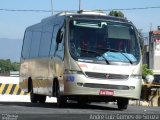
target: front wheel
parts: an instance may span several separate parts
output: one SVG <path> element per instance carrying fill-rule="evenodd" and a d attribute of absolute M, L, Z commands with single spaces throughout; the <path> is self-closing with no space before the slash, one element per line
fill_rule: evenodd
<path fill-rule="evenodd" d="M 120 98 L 118 99 L 117 100 L 117 105 L 119 110 L 123 110 L 127 109 L 129 101 L 129 99 L 125 98 Z"/>
<path fill-rule="evenodd" d="M 57 99 L 57 103 L 58 107 L 64 107 L 66 105 L 66 101 L 67 101 L 65 96 L 58 96 Z"/>
<path fill-rule="evenodd" d="M 83 98 L 83 96 L 81 99 L 81 96 L 78 100 L 79 107 L 80 106 L 84 106 L 88 104 L 89 103 L 90 103 L 87 98 Z"/>
<path fill-rule="evenodd" d="M 64 107 L 66 105 L 67 101 L 67 97 L 65 96 L 60 95 L 60 89 L 58 84 L 56 84 L 56 92 L 57 102 L 57 106 L 60 107 Z"/>

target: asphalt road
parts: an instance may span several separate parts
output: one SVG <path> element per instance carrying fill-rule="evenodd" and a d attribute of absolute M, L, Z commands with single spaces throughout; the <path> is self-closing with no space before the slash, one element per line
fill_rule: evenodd
<path fill-rule="evenodd" d="M 56 104 L 57 103 L 44 103 L 46 104 L 23 102 L 0 102 L 0 120 L 76 120 L 111 120 L 115 119 L 122 120 L 135 120 L 133 119 L 140 120 L 160 120 L 160 107 L 152 107 L 132 106 L 128 106 L 128 110 L 121 111 L 117 109 L 117 105 L 102 103 L 98 103 L 100 104 L 95 103 L 83 106 L 83 107 L 75 103 L 71 103 L 66 106 L 67 107 L 62 108 L 58 108 Z"/>

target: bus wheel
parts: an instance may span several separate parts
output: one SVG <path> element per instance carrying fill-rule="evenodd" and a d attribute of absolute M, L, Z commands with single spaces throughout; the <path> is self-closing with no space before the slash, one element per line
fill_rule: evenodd
<path fill-rule="evenodd" d="M 127 109 L 129 101 L 127 98 L 121 98 L 117 99 L 117 105 L 119 110 L 123 110 Z"/>
<path fill-rule="evenodd" d="M 38 102 L 37 97 L 37 95 L 33 93 L 33 88 L 30 92 L 30 99 L 32 103 L 37 103 Z"/>
<path fill-rule="evenodd" d="M 30 93 L 30 99 L 32 103 L 37 103 L 37 102 L 41 103 L 45 103 L 46 99 L 46 96 L 42 95 L 34 94 L 33 91 L 33 87 Z"/>
<path fill-rule="evenodd" d="M 79 97 L 78 101 L 78 105 L 83 107 L 84 106 L 88 104 L 90 102 L 88 100 L 82 97 L 81 100 Z"/>
<path fill-rule="evenodd" d="M 55 87 L 57 88 L 56 92 L 57 102 L 57 106 L 60 107 L 64 107 L 65 106 L 67 101 L 66 96 L 62 96 L 60 95 L 60 91 L 59 86 Z"/>
<path fill-rule="evenodd" d="M 38 99 L 39 103 L 45 103 L 46 99 L 46 96 L 42 95 L 38 95 Z"/>
<path fill-rule="evenodd" d="M 30 99 L 32 103 L 37 103 L 38 101 L 38 97 L 35 93 L 34 95 L 33 88 L 32 79 L 30 82 L 30 86 L 29 84 L 30 88 Z"/>
<path fill-rule="evenodd" d="M 58 107 L 65 107 L 66 103 L 66 97 L 64 96 L 58 96 L 57 99 L 57 103 Z"/>

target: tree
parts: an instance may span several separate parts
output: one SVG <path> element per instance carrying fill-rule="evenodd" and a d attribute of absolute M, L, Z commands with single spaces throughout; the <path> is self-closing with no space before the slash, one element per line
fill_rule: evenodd
<path fill-rule="evenodd" d="M 116 11 L 112 10 L 109 14 L 109 16 L 122 17 L 124 18 L 124 14 L 120 11 Z"/>
<path fill-rule="evenodd" d="M 12 64 L 12 71 L 19 71 L 20 65 L 19 63 L 15 62 L 13 63 Z"/>
<path fill-rule="evenodd" d="M 19 71 L 19 63 L 14 62 L 13 64 L 10 59 L 5 60 L 1 59 L 0 60 L 0 72 L 5 73 L 7 73 L 11 71 Z"/>

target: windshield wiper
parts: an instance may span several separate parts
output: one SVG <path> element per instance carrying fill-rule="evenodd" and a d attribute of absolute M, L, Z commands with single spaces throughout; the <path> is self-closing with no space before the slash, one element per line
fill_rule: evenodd
<path fill-rule="evenodd" d="M 92 53 L 97 54 L 99 56 L 103 57 L 106 63 L 109 64 L 111 64 L 109 62 L 104 56 L 97 52 L 92 50 L 85 49 L 81 49 L 81 51 Z"/>
<path fill-rule="evenodd" d="M 131 64 L 133 64 L 133 61 L 129 59 L 130 58 L 123 53 L 122 52 L 122 51 L 116 49 L 108 48 L 99 48 L 97 49 L 109 51 L 118 52 L 122 54 L 130 63 Z"/>

